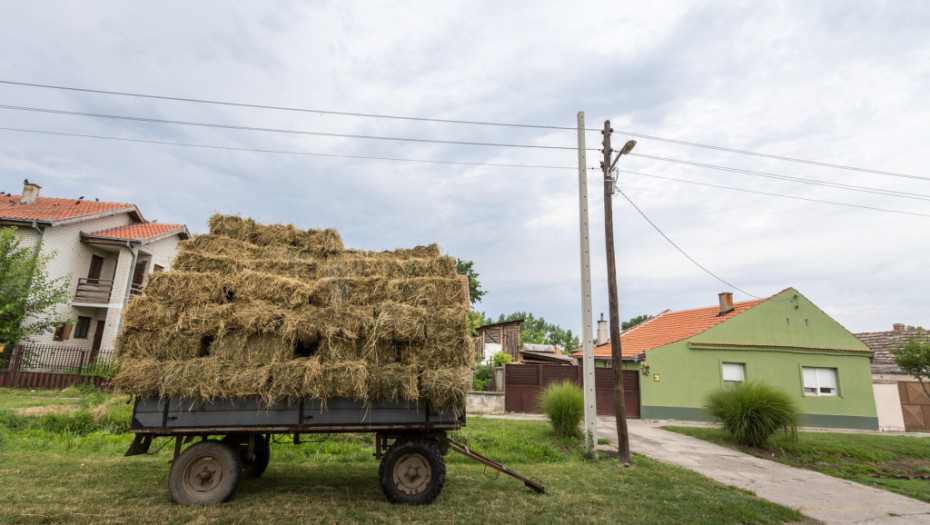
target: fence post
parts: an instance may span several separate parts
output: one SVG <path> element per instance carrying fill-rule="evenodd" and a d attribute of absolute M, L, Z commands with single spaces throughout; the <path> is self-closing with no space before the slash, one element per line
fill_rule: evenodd
<path fill-rule="evenodd" d="M 87 357 L 87 350 L 83 348 L 80 352 L 80 356 L 78 366 L 77 375 L 81 375 L 83 371 L 85 362 L 85 357 Z"/>
<path fill-rule="evenodd" d="M 9 371 L 10 371 L 10 387 L 19 387 L 19 371 L 24 351 L 24 346 L 20 344 L 13 347 L 13 353 L 11 358 Z"/>

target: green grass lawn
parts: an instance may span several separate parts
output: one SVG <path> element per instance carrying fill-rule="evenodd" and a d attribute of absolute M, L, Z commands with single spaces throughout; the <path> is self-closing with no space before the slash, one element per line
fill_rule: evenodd
<path fill-rule="evenodd" d="M 59 395 L 0 389 L 0 523 L 470 523 L 706 523 L 710 524 L 807 522 L 798 512 L 766 502 L 746 492 L 718 484 L 689 471 L 635 456 L 633 468 L 620 468 L 608 457 L 596 462 L 584 461 L 580 442 L 556 438 L 546 422 L 469 418 L 469 426 L 453 437 L 546 486 L 546 494 L 536 494 L 513 478 L 486 473 L 481 465 L 450 452 L 445 489 L 431 506 L 413 507 L 388 504 L 379 488 L 371 434 L 306 436 L 307 443 L 297 446 L 282 443 L 273 445 L 271 464 L 263 478 L 242 481 L 229 503 L 208 507 L 181 507 L 172 503 L 167 488 L 171 444 L 152 456 L 121 457 L 133 436 L 121 433 L 129 414 L 123 398 L 97 393 L 78 396 L 81 409 L 73 415 L 16 416 L 12 408 L 38 405 L 37 396 L 54 405 L 74 396 L 74 391 Z"/>
<path fill-rule="evenodd" d="M 877 487 L 930 503 L 930 438 L 893 435 L 880 435 L 849 433 L 800 432 L 797 440 L 778 434 L 771 439 L 768 447 L 761 449 L 737 447 L 731 444 L 722 430 L 716 428 L 696 427 L 662 427 L 670 430 L 741 450 L 759 457 L 773 460 L 789 465 L 818 471 L 825 474 Z"/>

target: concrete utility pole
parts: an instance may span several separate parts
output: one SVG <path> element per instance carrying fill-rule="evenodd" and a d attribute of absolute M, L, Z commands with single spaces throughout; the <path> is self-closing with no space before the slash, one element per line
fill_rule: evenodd
<path fill-rule="evenodd" d="M 581 337 L 583 350 L 584 425 L 586 444 L 586 455 L 592 459 L 597 459 L 596 441 L 597 431 L 595 383 L 595 371 L 591 336 L 593 332 L 589 241 L 587 175 L 585 140 L 585 127 L 584 112 L 579 112 L 577 116 L 579 177 L 580 219 L 580 242 L 582 293 L 582 318 L 583 324 Z"/>
<path fill-rule="evenodd" d="M 630 449 L 625 407 L 618 302 L 616 267 L 614 248 L 612 209 L 612 187 L 614 182 L 610 174 L 617 161 L 610 162 L 613 152 L 611 145 L 611 135 L 613 130 L 608 119 L 604 125 L 602 146 L 603 158 L 601 165 L 604 176 L 605 231 L 606 239 L 609 308 L 609 333 L 611 344 L 612 365 L 614 380 L 614 395 L 620 464 L 626 466 L 630 465 Z M 629 141 L 617 156 L 617 160 L 624 154 L 630 153 L 636 141 Z"/>

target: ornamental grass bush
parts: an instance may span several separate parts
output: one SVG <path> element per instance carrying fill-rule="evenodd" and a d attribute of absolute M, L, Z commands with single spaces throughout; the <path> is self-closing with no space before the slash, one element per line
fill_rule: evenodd
<path fill-rule="evenodd" d="M 575 437 L 581 434 L 579 427 L 584 415 L 584 398 L 582 388 L 568 381 L 561 381 L 549 385 L 541 394 L 539 405 L 550 421 L 556 434 L 563 437 Z"/>
<path fill-rule="evenodd" d="M 763 383 L 747 382 L 735 387 L 717 390 L 708 395 L 705 404 L 705 409 L 713 419 L 719 422 L 735 443 L 742 446 L 757 447 L 763 446 L 771 435 L 780 430 L 796 435 L 800 414 L 798 406 L 789 395 L 774 387 Z"/>

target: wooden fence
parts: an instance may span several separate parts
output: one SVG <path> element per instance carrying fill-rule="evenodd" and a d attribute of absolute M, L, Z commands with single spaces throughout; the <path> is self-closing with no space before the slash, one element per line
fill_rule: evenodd
<path fill-rule="evenodd" d="M 583 367 L 570 365 L 546 364 L 506 364 L 505 369 L 505 409 L 509 412 L 538 412 L 538 396 L 549 383 L 566 380 L 579 385 L 583 384 Z M 598 415 L 614 415 L 613 380 L 613 371 L 609 368 L 596 368 L 595 373 L 595 389 Z M 628 417 L 639 417 L 640 411 L 639 372 L 634 370 L 623 370 L 625 408 Z"/>
<path fill-rule="evenodd" d="M 100 388 L 106 388 L 109 377 L 115 369 L 111 356 L 107 353 L 95 356 L 91 349 L 50 345 L 20 345 L 13 348 L 6 346 L 0 356 L 0 387 L 8 387 L 60 389 L 79 384 L 89 382 Z"/>

